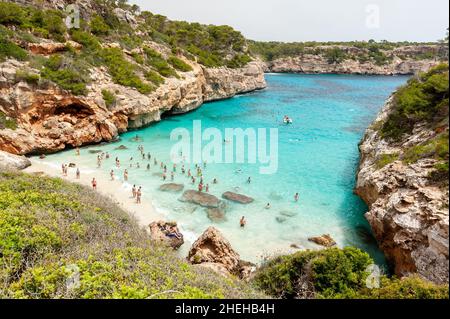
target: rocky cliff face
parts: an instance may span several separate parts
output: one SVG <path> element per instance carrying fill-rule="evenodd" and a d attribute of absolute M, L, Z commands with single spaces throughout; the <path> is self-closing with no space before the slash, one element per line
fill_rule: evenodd
<path fill-rule="evenodd" d="M 18 129 L 0 129 L 0 149 L 15 154 L 23 154 L 53 152 L 66 148 L 113 140 L 121 133 L 130 128 L 138 128 L 160 120 L 163 113 L 183 113 L 196 109 L 205 102 L 232 97 L 238 94 L 266 88 L 262 63 L 255 61 L 240 69 L 218 68 L 206 68 L 194 62 L 189 61 L 194 71 L 182 73 L 180 79 L 170 78 L 155 91 L 149 94 L 142 94 L 132 88 L 122 86 L 114 83 L 105 68 L 92 68 L 90 76 L 92 80 L 86 96 L 75 96 L 49 83 L 42 84 L 30 83 L 16 78 L 17 71 L 28 68 L 27 63 L 13 60 L 9 60 L 0 64 L 0 111 L 17 122 Z M 105 89 L 116 93 L 116 104 L 108 108 L 103 100 L 101 91 Z M 39 70 L 31 70 L 37 74 Z"/>
<path fill-rule="evenodd" d="M 368 204 L 370 209 L 366 216 L 372 228 L 381 248 L 395 267 L 396 274 L 401 276 L 417 272 L 420 276 L 437 283 L 448 283 L 449 277 L 449 195 L 448 186 L 437 185 L 430 179 L 430 175 L 435 169 L 436 159 L 424 157 L 413 164 L 406 164 L 401 160 L 397 160 L 380 168 L 379 159 L 387 154 L 396 154 L 400 159 L 407 148 L 431 139 L 438 133 L 422 125 L 417 125 L 411 134 L 406 137 L 399 143 L 389 142 L 382 138 L 379 129 L 379 124 L 385 120 L 393 107 L 393 100 L 389 99 L 374 123 L 366 132 L 360 146 L 361 160 L 357 180 L 356 192 Z"/>
<path fill-rule="evenodd" d="M 440 63 L 441 58 L 426 58 L 426 56 L 434 56 L 439 57 L 448 56 L 448 47 L 437 45 L 424 45 L 422 46 L 405 46 L 397 48 L 391 51 L 383 52 L 391 59 L 387 63 L 378 65 L 373 61 L 368 61 L 358 60 L 358 56 L 367 54 L 367 49 L 361 49 L 353 47 L 346 47 L 338 46 L 330 47 L 324 46 L 317 48 L 323 50 L 328 50 L 332 48 L 338 48 L 347 54 L 351 58 L 347 58 L 340 62 L 336 63 L 330 63 L 325 55 L 306 53 L 301 56 L 280 58 L 266 64 L 266 72 L 284 72 L 322 74 L 357 74 L 380 75 L 406 75 L 428 70 L 430 68 Z"/>

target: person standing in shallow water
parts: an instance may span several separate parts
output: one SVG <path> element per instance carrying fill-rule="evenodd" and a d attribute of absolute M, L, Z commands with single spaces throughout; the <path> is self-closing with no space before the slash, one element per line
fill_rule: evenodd
<path fill-rule="evenodd" d="M 244 228 L 245 227 L 247 222 L 246 221 L 244 216 L 242 216 L 242 218 L 240 220 L 240 227 Z"/>
<path fill-rule="evenodd" d="M 97 182 L 95 178 L 93 178 L 91 182 L 91 183 L 93 190 L 97 190 Z"/>
<path fill-rule="evenodd" d="M 126 168 L 124 171 L 124 181 L 128 181 L 128 171 Z"/>
<path fill-rule="evenodd" d="M 132 197 L 135 198 L 136 198 L 136 185 L 133 185 L 132 190 Z"/>
<path fill-rule="evenodd" d="M 136 193 L 136 203 L 139 204 L 141 203 L 142 189 L 140 186 Z"/>
<path fill-rule="evenodd" d="M 295 202 L 298 202 L 299 200 L 299 193 L 296 193 L 294 197 Z"/>

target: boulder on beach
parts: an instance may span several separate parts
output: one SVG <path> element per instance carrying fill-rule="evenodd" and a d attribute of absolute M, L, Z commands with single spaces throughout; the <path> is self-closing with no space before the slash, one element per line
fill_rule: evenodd
<path fill-rule="evenodd" d="M 211 208 L 218 208 L 220 205 L 220 200 L 215 196 L 210 194 L 197 191 L 193 190 L 188 190 L 184 192 L 182 196 L 179 200 L 183 202 L 187 202 L 196 204 L 204 207 Z"/>
<path fill-rule="evenodd" d="M 74 163 L 69 163 L 68 167 L 69 166 L 71 168 L 75 168 L 77 165 Z"/>
<path fill-rule="evenodd" d="M 222 198 L 235 202 L 242 204 L 248 204 L 253 202 L 254 200 L 254 199 L 245 195 L 240 194 L 232 192 L 226 192 L 222 194 Z"/>
<path fill-rule="evenodd" d="M 222 208 L 208 208 L 207 211 L 207 215 L 209 219 L 213 222 L 218 223 L 224 222 L 226 221 L 225 210 Z"/>
<path fill-rule="evenodd" d="M 231 274 L 235 275 L 244 280 L 249 280 L 249 279 L 256 269 L 256 266 L 252 263 L 241 260 L 239 255 L 231 246 L 231 245 L 217 229 L 213 227 L 209 227 L 193 244 L 190 250 L 187 258 L 190 263 L 196 265 L 202 265 L 207 268 L 211 269 L 220 274 L 225 276 Z"/>
<path fill-rule="evenodd" d="M 184 185 L 183 184 L 167 183 L 169 184 L 164 184 L 159 187 L 160 192 L 161 191 L 168 192 L 179 192 L 183 190 L 184 189 Z"/>
<path fill-rule="evenodd" d="M 124 145 L 120 145 L 119 147 L 115 148 L 115 150 L 126 150 L 129 148 Z"/>
<path fill-rule="evenodd" d="M 156 241 L 161 242 L 172 248 L 176 250 L 184 244 L 184 239 L 182 233 L 180 238 L 173 236 L 169 237 L 166 230 L 170 227 L 177 226 L 177 224 L 175 223 L 166 222 L 162 221 L 157 221 L 159 222 L 154 222 L 149 225 L 150 231 L 150 236 L 152 240 Z"/>
<path fill-rule="evenodd" d="M 20 156 L 12 154 L 2 151 L 0 151 L 0 168 L 7 169 L 11 169 L 22 170 L 32 165 L 29 159 L 24 156 Z"/>
<path fill-rule="evenodd" d="M 336 243 L 333 239 L 329 234 L 326 234 L 321 236 L 308 238 L 309 241 L 312 242 L 316 243 L 318 245 L 326 247 L 332 247 L 336 245 Z"/>

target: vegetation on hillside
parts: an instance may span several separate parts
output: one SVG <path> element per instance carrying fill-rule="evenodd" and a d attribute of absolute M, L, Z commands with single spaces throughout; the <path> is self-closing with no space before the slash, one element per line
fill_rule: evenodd
<path fill-rule="evenodd" d="M 208 67 L 227 66 L 233 68 L 241 67 L 251 61 L 247 51 L 245 38 L 238 32 L 227 26 L 204 25 L 179 21 L 170 21 L 165 17 L 147 12 L 140 13 L 138 8 L 127 4 L 127 1 L 102 0 L 93 0 L 92 4 L 95 8 L 96 14 L 84 14 L 79 28 L 68 29 L 64 22 L 66 13 L 62 11 L 43 9 L 39 6 L 25 5 L 0 1 L 0 62 L 10 58 L 21 60 L 31 59 L 35 68 L 42 71 L 41 79 L 50 81 L 77 95 L 83 95 L 87 93 L 86 87 L 90 80 L 89 71 L 93 67 L 106 66 L 114 82 L 119 84 L 137 89 L 140 93 L 147 94 L 153 91 L 160 85 L 165 82 L 164 78 L 180 78 L 180 72 L 190 72 L 193 68 L 180 57 L 183 55 Z M 81 44 L 82 48 L 80 52 L 68 45 L 66 52 L 60 53 L 57 58 L 61 63 L 41 59 L 26 51 L 27 43 L 42 42 L 42 39 L 64 42 L 69 39 Z M 134 13 L 136 22 L 132 27 L 128 21 L 122 20 L 113 12 L 118 7 Z M 146 42 L 157 42 L 172 51 L 171 55 L 165 56 L 147 46 Z M 119 44 L 111 47 L 108 43 Z M 144 49 L 145 54 L 139 54 Z"/>
<path fill-rule="evenodd" d="M 378 65 L 384 65 L 392 62 L 392 51 L 396 48 L 407 45 L 416 45 L 419 43 L 401 42 L 394 43 L 385 41 L 377 42 L 373 40 L 366 41 L 338 42 L 293 42 L 289 43 L 277 42 L 265 42 L 249 41 L 249 47 L 252 54 L 259 56 L 266 61 L 272 61 L 280 58 L 302 56 L 306 54 L 317 55 L 323 56 L 330 64 L 342 62 L 347 59 L 357 60 L 362 63 L 368 62 L 372 62 Z M 446 58 L 434 52 L 426 52 L 421 56 L 398 56 L 401 58 L 411 58 L 415 59 L 432 58 L 438 58 L 443 60 Z M 354 52 L 359 49 L 359 53 Z M 352 49 L 351 53 L 348 49 Z"/>
<path fill-rule="evenodd" d="M 292 255 L 278 257 L 268 261 L 257 273 L 254 280 L 255 284 L 271 296 L 288 299 L 297 298 L 352 298 L 365 299 L 369 298 L 384 299 L 402 299 L 406 298 L 417 299 L 449 299 L 449 285 L 436 285 L 415 277 L 401 279 L 391 278 L 381 274 L 379 288 L 375 288 L 378 281 L 371 279 L 368 266 L 375 264 L 367 253 L 355 248 L 332 248 L 318 251 L 303 251 Z"/>
<path fill-rule="evenodd" d="M 6 129 L 4 128 L 15 130 L 17 127 L 17 123 L 15 119 L 8 117 L 1 111 L 0 112 L 0 129 Z"/>
<path fill-rule="evenodd" d="M 47 298 L 255 298 L 263 296 L 246 284 L 233 279 L 226 279 L 209 271 L 194 267 L 174 256 L 173 252 L 167 248 L 150 241 L 147 233 L 137 225 L 133 219 L 109 200 L 86 188 L 57 179 L 9 172 L 0 172 L 0 298 L 28 298 L 32 299 Z"/>
<path fill-rule="evenodd" d="M 407 134 L 411 133 L 414 127 L 420 124 L 430 128 L 436 132 L 435 136 L 417 145 L 412 146 L 405 150 L 400 158 L 407 164 L 412 164 L 422 158 L 433 158 L 439 161 L 435 167 L 436 171 L 431 176 L 434 181 L 446 181 L 448 173 L 449 153 L 448 117 L 449 115 L 449 70 L 447 64 L 442 64 L 433 68 L 427 72 L 419 75 L 409 80 L 407 84 L 398 90 L 395 94 L 393 100 L 393 110 L 389 116 L 384 122 L 381 127 L 381 133 L 384 138 L 399 141 Z"/>

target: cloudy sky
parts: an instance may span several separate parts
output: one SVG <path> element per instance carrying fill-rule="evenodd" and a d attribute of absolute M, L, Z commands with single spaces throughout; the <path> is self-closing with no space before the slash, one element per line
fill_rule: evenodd
<path fill-rule="evenodd" d="M 194 21 L 209 24 L 225 24 L 230 25 L 240 31 L 248 38 L 256 40 L 297 41 L 332 41 L 365 40 L 371 39 L 397 41 L 433 41 L 444 38 L 449 19 L 449 0 L 444 0 L 129 0 L 130 3 L 136 3 L 143 9 L 166 16 L 175 20 Z"/>

